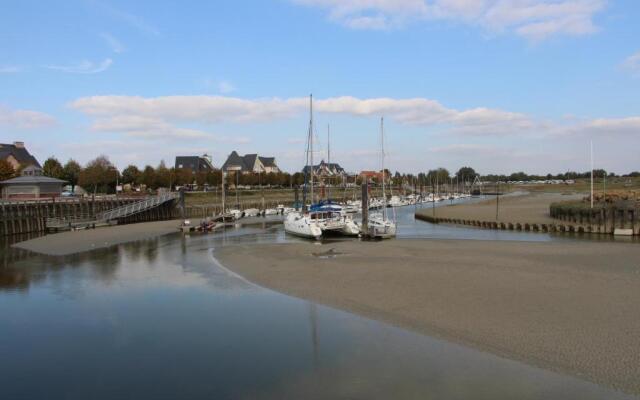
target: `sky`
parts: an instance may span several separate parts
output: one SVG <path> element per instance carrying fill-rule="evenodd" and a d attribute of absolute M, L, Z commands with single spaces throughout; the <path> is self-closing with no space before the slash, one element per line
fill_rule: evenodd
<path fill-rule="evenodd" d="M 210 154 L 218 167 L 232 150 L 275 157 L 281 169 L 294 172 L 302 168 L 309 121 L 309 94 L 314 94 L 315 160 L 326 158 L 328 130 L 332 160 L 353 172 L 380 167 L 380 117 L 384 117 L 386 161 L 388 169 L 414 173 L 440 167 L 454 171 L 467 164 L 483 174 L 522 171 L 539 174 L 590 170 L 590 143 L 594 142 L 594 167 L 621 174 L 640 169 L 640 4 L 635 0 L 233 0 L 199 1 L 49 0 L 4 0 L 0 17 L 0 144 L 21 140 L 40 161 L 54 155 L 63 162 L 70 158 L 84 163 L 104 153 L 116 166 L 173 164 L 175 156 Z"/>

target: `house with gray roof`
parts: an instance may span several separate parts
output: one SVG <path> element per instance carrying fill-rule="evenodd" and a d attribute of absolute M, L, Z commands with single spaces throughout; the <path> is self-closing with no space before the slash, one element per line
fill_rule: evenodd
<path fill-rule="evenodd" d="M 238 171 L 244 173 L 278 173 L 280 170 L 275 161 L 275 157 L 262 157 L 257 154 L 248 154 L 241 156 L 234 150 L 228 157 L 222 167 L 225 172 L 234 172 Z"/>
<path fill-rule="evenodd" d="M 3 200 L 17 200 L 60 197 L 63 187 L 66 183 L 66 181 L 45 176 L 43 174 L 42 167 L 31 165 L 23 169 L 21 176 L 0 182 L 0 186 Z"/>
<path fill-rule="evenodd" d="M 214 169 L 210 155 L 205 154 L 202 156 L 177 156 L 175 160 L 175 169 L 190 169 L 193 173 L 204 172 L 209 172 Z"/>
<path fill-rule="evenodd" d="M 5 160 L 9 162 L 16 171 L 22 166 L 27 166 L 32 165 L 40 168 L 41 166 L 35 157 L 33 157 L 25 147 L 24 142 L 17 142 L 17 141 L 12 144 L 4 144 L 0 143 L 0 160 Z"/>
<path fill-rule="evenodd" d="M 323 160 L 318 164 L 313 166 L 314 176 L 327 177 L 342 177 L 346 175 L 346 170 L 336 163 L 328 163 Z M 306 175 L 309 171 L 310 166 L 305 166 L 302 172 Z"/>

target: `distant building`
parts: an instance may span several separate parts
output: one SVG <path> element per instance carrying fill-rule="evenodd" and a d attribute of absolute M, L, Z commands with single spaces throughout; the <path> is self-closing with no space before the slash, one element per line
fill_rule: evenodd
<path fill-rule="evenodd" d="M 177 156 L 175 160 L 175 169 L 190 169 L 193 173 L 204 172 L 208 172 L 214 169 L 212 165 L 211 158 L 209 155 L 206 154 L 202 156 Z"/>
<path fill-rule="evenodd" d="M 17 199 L 27 199 L 50 198 L 59 197 L 66 182 L 62 180 L 45 176 L 43 174 L 42 167 L 31 165 L 23 169 L 21 176 L 0 182 L 0 186 L 2 189 L 2 198 L 6 200 Z"/>
<path fill-rule="evenodd" d="M 366 179 L 373 179 L 377 181 L 381 181 L 383 176 L 383 172 L 373 171 L 361 171 L 359 175 L 363 180 Z"/>
<path fill-rule="evenodd" d="M 27 166 L 32 165 L 40 168 L 41 166 L 35 157 L 33 157 L 25 147 L 23 142 L 15 142 L 12 144 L 0 144 L 0 160 L 6 160 L 12 165 L 15 170 L 17 170 L 22 166 Z"/>
<path fill-rule="evenodd" d="M 262 157 L 255 154 L 249 154 L 241 156 L 234 150 L 228 157 L 222 167 L 225 172 L 232 172 L 239 171 L 243 173 L 276 173 L 280 172 L 280 168 L 276 165 L 274 157 Z"/>
<path fill-rule="evenodd" d="M 378 171 L 364 170 L 360 172 L 359 177 L 364 180 L 367 179 L 374 180 L 377 182 L 381 182 L 383 177 L 383 171 Z M 391 178 L 391 175 L 387 169 L 387 172 L 385 178 L 388 182 Z"/>
<path fill-rule="evenodd" d="M 346 176 L 346 171 L 339 164 L 335 163 L 328 163 L 323 160 L 317 165 L 313 166 L 314 175 L 321 177 L 341 177 Z M 308 173 L 310 166 L 305 166 L 302 171 L 304 174 Z"/>

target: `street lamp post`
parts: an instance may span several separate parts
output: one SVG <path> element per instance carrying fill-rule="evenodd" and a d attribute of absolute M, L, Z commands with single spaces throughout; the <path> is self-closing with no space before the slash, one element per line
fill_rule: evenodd
<path fill-rule="evenodd" d="M 500 182 L 498 179 L 496 187 L 496 221 L 498 221 L 499 215 L 499 194 L 500 186 Z"/>

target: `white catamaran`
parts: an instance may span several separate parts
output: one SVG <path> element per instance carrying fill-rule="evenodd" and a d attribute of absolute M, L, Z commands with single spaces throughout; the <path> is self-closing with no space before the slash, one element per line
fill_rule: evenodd
<path fill-rule="evenodd" d="M 383 203 L 382 208 L 382 213 L 375 213 L 370 215 L 368 222 L 369 236 L 376 238 L 391 238 L 396 236 L 396 232 L 397 230 L 395 221 L 389 220 L 387 217 L 385 182 L 385 175 L 386 175 L 384 163 L 385 154 L 384 145 L 384 122 L 382 117 L 381 119 L 380 125 L 381 147 L 382 181 L 382 199 Z"/>

